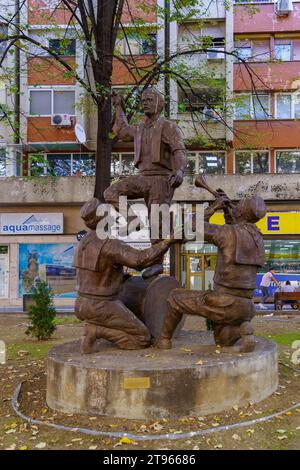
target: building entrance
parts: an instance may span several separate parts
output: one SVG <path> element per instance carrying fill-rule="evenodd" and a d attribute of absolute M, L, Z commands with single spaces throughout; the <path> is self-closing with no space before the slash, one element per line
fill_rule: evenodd
<path fill-rule="evenodd" d="M 216 260 L 216 254 L 196 253 L 191 254 L 189 253 L 184 253 L 182 256 L 182 273 L 185 286 L 187 289 L 198 290 L 204 290 L 211 289 L 213 285 L 213 281 L 214 271 Z"/>

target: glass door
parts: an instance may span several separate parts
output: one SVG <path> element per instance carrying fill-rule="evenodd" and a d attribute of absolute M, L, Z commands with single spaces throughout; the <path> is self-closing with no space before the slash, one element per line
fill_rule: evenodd
<path fill-rule="evenodd" d="M 8 246 L 4 246 L 0 245 L 0 298 L 8 298 L 9 290 L 9 261 Z"/>
<path fill-rule="evenodd" d="M 187 288 L 194 290 L 204 290 L 204 255 L 187 255 L 187 267 L 186 265 L 187 271 Z"/>
<path fill-rule="evenodd" d="M 195 290 L 207 290 L 213 288 L 213 280 L 214 274 L 217 255 L 213 253 L 209 254 L 205 253 L 200 254 L 186 254 L 182 256 L 182 284 L 184 288 Z"/>

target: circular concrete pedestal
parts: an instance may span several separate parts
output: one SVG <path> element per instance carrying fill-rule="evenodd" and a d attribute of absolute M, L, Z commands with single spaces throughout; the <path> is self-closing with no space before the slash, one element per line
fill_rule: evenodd
<path fill-rule="evenodd" d="M 98 340 L 96 353 L 84 356 L 80 354 L 78 341 L 57 346 L 49 352 L 47 370 L 47 403 L 52 409 L 69 413 L 79 413 L 136 419 L 156 419 L 185 416 L 198 414 L 202 415 L 224 411 L 235 405 L 246 405 L 249 401 L 256 402 L 261 401 L 275 391 L 278 385 L 278 369 L 277 346 L 272 342 L 258 337 L 255 351 L 250 353 L 237 353 L 231 348 L 216 349 L 211 332 L 183 332 L 178 338 L 173 340 L 173 349 L 165 351 L 152 348 L 134 351 L 124 351 L 103 340 Z"/>

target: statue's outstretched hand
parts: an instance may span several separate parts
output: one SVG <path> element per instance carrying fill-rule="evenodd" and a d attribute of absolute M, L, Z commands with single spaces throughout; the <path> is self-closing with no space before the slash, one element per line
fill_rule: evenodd
<path fill-rule="evenodd" d="M 176 173 L 171 175 L 170 178 L 171 185 L 173 188 L 177 188 L 178 187 L 182 184 L 183 180 L 183 171 L 179 169 L 179 170 L 176 171 Z"/>

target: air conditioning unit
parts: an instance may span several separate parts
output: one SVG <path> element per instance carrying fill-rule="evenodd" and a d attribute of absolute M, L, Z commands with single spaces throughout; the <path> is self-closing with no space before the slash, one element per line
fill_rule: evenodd
<path fill-rule="evenodd" d="M 217 47 L 219 48 L 214 48 L 214 51 L 207 51 L 207 59 L 210 60 L 220 60 L 224 59 L 224 47 Z"/>
<path fill-rule="evenodd" d="M 68 114 L 55 114 L 51 116 L 51 124 L 54 126 L 70 126 L 72 125 L 71 116 Z"/>
<path fill-rule="evenodd" d="M 293 11 L 293 1 L 291 0 L 277 0 L 276 7 L 275 5 L 276 13 L 279 16 L 285 16 L 289 14 L 289 13 Z"/>

